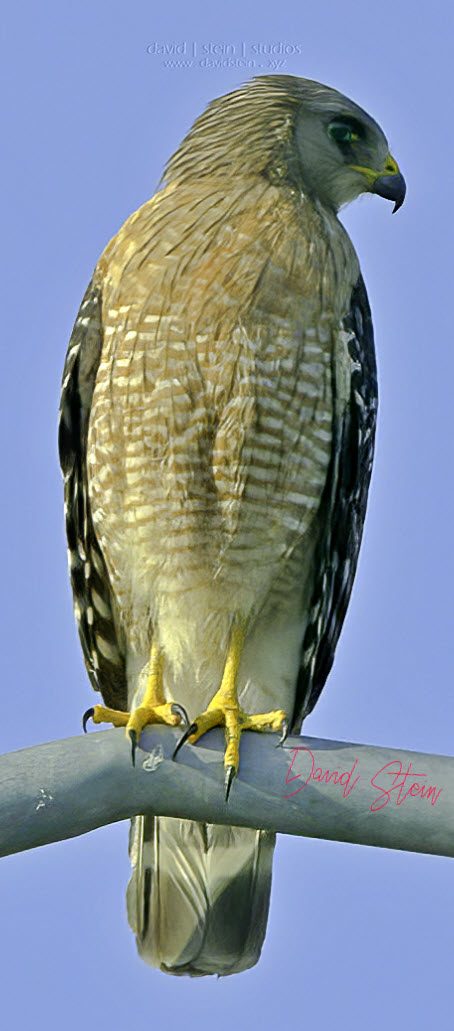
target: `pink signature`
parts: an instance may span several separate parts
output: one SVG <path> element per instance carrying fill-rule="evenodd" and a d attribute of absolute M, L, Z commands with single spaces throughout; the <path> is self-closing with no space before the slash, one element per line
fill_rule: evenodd
<path fill-rule="evenodd" d="M 435 806 L 443 790 L 435 785 L 429 785 L 426 780 L 427 774 L 413 771 L 413 763 L 409 760 L 406 769 L 400 758 L 390 761 L 378 769 L 368 781 L 376 795 L 370 805 L 372 813 L 383 809 L 390 801 L 399 806 L 411 798 L 425 799 Z M 351 768 L 344 771 L 326 769 L 316 765 L 316 759 L 310 748 L 302 746 L 292 749 L 293 756 L 284 781 L 287 785 L 296 780 L 300 781 L 299 786 L 282 797 L 291 798 L 306 787 L 312 781 L 320 784 L 333 785 L 341 789 L 341 797 L 347 798 L 355 788 L 361 779 L 359 768 L 359 761 L 356 757 Z M 292 772 L 294 765 L 299 753 L 305 753 L 303 768 L 300 772 Z"/>

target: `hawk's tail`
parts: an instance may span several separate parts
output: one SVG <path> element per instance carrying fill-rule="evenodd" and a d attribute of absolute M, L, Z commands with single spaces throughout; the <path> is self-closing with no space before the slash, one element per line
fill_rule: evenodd
<path fill-rule="evenodd" d="M 248 969 L 257 963 L 265 937 L 269 905 L 275 836 L 273 832 L 200 823 L 167 817 L 141 817 L 134 818 L 131 825 L 130 850 L 133 872 L 128 886 L 127 899 L 129 922 L 136 935 L 138 950 L 144 960 L 168 973 L 198 976 L 210 974 L 227 975 Z"/>

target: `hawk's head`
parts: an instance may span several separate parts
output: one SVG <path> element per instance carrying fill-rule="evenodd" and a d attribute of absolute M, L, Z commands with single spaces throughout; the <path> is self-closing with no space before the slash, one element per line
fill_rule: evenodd
<path fill-rule="evenodd" d="M 168 181 L 186 181 L 207 177 L 228 182 L 252 176 L 265 176 L 277 185 L 287 184 L 313 196 L 335 211 L 363 192 L 373 192 L 394 201 L 394 212 L 403 204 L 406 186 L 396 162 L 389 152 L 387 140 L 378 124 L 361 108 L 336 90 L 311 80 L 287 75 L 268 75 L 252 79 L 239 89 L 211 102 L 204 113 L 198 118 L 167 166 L 164 177 Z"/>
<path fill-rule="evenodd" d="M 368 191 L 394 201 L 394 212 L 403 204 L 406 190 L 405 181 L 395 160 L 390 153 L 386 137 L 378 124 L 360 107 L 337 91 L 312 81 L 299 79 L 301 102 L 295 118 L 295 142 L 301 164 L 303 180 L 309 189 L 326 204 L 336 210 L 362 193 Z"/>

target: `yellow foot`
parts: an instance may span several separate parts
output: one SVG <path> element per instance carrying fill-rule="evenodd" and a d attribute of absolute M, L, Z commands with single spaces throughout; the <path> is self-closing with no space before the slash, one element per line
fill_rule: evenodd
<path fill-rule="evenodd" d="M 239 747 L 242 730 L 252 730 L 261 732 L 272 731 L 282 731 L 277 745 L 282 745 L 287 737 L 288 729 L 286 714 L 284 710 L 274 710 L 267 713 L 252 715 L 245 712 L 238 705 L 222 705 L 218 699 L 219 691 L 206 710 L 187 728 L 177 744 L 172 757 L 174 760 L 181 746 L 187 741 L 193 745 L 206 732 L 216 726 L 224 726 L 226 745 L 224 756 L 225 784 L 225 799 L 228 800 L 232 782 L 238 771 L 239 765 Z"/>
<path fill-rule="evenodd" d="M 159 723 L 176 726 L 182 723 L 188 726 L 189 722 L 187 714 L 184 708 L 176 703 L 165 701 L 162 684 L 162 658 L 156 645 L 152 647 L 148 677 L 142 704 L 130 712 L 116 710 L 100 705 L 96 705 L 85 711 L 82 722 L 85 733 L 89 718 L 96 724 L 107 722 L 116 727 L 125 726 L 127 736 L 131 743 L 132 762 L 135 766 L 135 755 L 139 736 L 145 726 L 155 723 Z"/>
<path fill-rule="evenodd" d="M 82 722 L 85 733 L 90 717 L 95 724 L 110 722 L 115 727 L 125 726 L 127 735 L 131 743 L 131 752 L 133 765 L 135 765 L 135 757 L 138 738 L 146 725 L 160 723 L 175 726 L 182 724 L 189 725 L 187 713 L 182 706 L 176 703 L 168 702 L 155 705 L 142 705 L 131 712 L 115 710 L 98 704 L 90 708 L 84 713 Z"/>
<path fill-rule="evenodd" d="M 235 625 L 233 630 L 221 685 L 208 706 L 184 732 L 173 753 L 174 759 L 183 744 L 187 741 L 194 743 L 209 730 L 216 726 L 224 726 L 225 730 L 226 747 L 224 755 L 225 783 L 225 797 L 227 802 L 233 780 L 238 771 L 240 738 L 243 730 L 252 730 L 261 732 L 282 730 L 279 746 L 285 741 L 288 731 L 286 712 L 281 709 L 254 715 L 246 713 L 239 705 L 237 696 L 236 683 L 240 656 L 244 639 L 244 629 L 239 625 Z"/>

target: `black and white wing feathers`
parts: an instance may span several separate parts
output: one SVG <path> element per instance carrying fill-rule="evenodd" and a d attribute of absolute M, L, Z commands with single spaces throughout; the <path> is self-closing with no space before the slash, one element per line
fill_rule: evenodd
<path fill-rule="evenodd" d="M 127 709 L 127 697 L 124 644 L 105 562 L 97 540 L 92 520 L 88 490 L 87 467 L 87 437 L 91 404 L 101 352 L 102 340 L 102 295 L 94 276 L 84 296 L 70 339 L 64 368 L 61 397 L 59 432 L 59 455 L 65 482 L 65 514 L 70 574 L 75 613 L 86 666 L 93 687 L 101 692 L 106 704 L 117 709 Z"/>
<path fill-rule="evenodd" d="M 363 531 L 373 459 L 378 398 L 376 365 L 371 312 L 364 283 L 361 276 L 352 293 L 350 311 L 343 321 L 343 329 L 348 335 L 348 350 L 350 358 L 350 397 L 341 417 L 335 417 L 332 460 L 322 503 L 323 530 L 318 544 L 315 581 L 310 615 L 303 642 L 293 718 L 292 732 L 299 731 L 304 718 L 313 708 L 322 690 L 332 666 L 336 647 L 346 613 L 355 576 Z M 335 369 L 333 371 L 335 402 L 339 387 Z"/>

